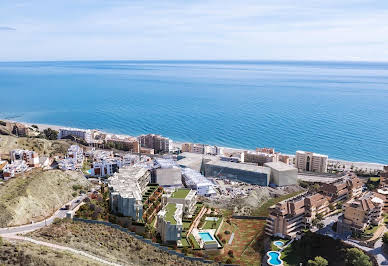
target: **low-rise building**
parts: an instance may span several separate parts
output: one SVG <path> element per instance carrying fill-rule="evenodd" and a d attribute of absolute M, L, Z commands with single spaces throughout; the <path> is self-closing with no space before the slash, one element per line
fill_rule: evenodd
<path fill-rule="evenodd" d="M 122 161 L 118 158 L 110 158 L 105 160 L 97 161 L 93 162 L 92 165 L 91 171 L 91 175 L 97 177 L 101 177 L 110 176 L 119 171 L 119 170 L 122 166 Z"/>
<path fill-rule="evenodd" d="M 190 168 L 182 168 L 182 176 L 185 186 L 197 191 L 198 195 L 205 196 L 210 197 L 208 196 L 213 196 L 217 194 L 214 188 L 214 186 L 212 182 L 201 174 L 201 173 Z"/>
<path fill-rule="evenodd" d="M 174 243 L 181 239 L 182 227 L 183 204 L 167 203 L 162 210 L 159 211 L 157 215 L 157 231 L 160 233 L 162 241 L 165 243 Z"/>
<path fill-rule="evenodd" d="M 190 143 L 183 143 L 182 146 L 182 152 L 189 152 L 193 153 L 204 154 L 205 152 L 205 146 L 204 144 Z"/>
<path fill-rule="evenodd" d="M 309 171 L 314 172 L 325 173 L 327 172 L 328 162 L 328 156 L 311 152 L 301 151 L 297 151 L 296 154 L 296 168 L 301 171 Z"/>
<path fill-rule="evenodd" d="M 62 139 L 67 137 L 70 136 L 78 138 L 83 140 L 87 143 L 92 143 L 92 132 L 91 130 L 87 130 L 74 128 L 63 128 L 59 129 L 58 139 Z"/>
<path fill-rule="evenodd" d="M 194 209 L 195 205 L 197 202 L 197 193 L 195 190 L 180 188 L 176 189 L 175 190 L 175 191 L 170 194 L 166 194 L 162 196 L 162 201 L 163 205 L 169 203 L 182 204 L 183 206 L 183 212 L 186 213 L 191 213 Z"/>
<path fill-rule="evenodd" d="M 23 173 L 29 170 L 29 168 L 25 160 L 15 160 L 10 164 L 6 164 L 4 168 L 3 169 L 3 178 L 6 180 L 15 176 L 15 175 Z"/>
<path fill-rule="evenodd" d="M 270 183 L 280 186 L 293 185 L 298 183 L 297 178 L 298 170 L 295 168 L 289 165 L 282 162 L 268 162 L 270 163 L 265 163 L 264 166 L 270 168 L 271 170 L 271 174 Z"/>
<path fill-rule="evenodd" d="M 33 151 L 19 149 L 15 149 L 10 152 L 11 163 L 17 160 L 23 160 L 31 167 L 39 167 L 39 157 L 37 153 Z"/>
<path fill-rule="evenodd" d="M 143 211 L 142 194 L 146 191 L 147 185 L 150 181 L 151 177 L 150 171 L 144 168 L 140 167 L 127 166 L 120 169 L 119 172 L 115 173 L 112 177 L 108 178 L 108 185 L 110 193 L 110 208 L 113 213 L 129 217 L 136 221 L 142 219 Z"/>

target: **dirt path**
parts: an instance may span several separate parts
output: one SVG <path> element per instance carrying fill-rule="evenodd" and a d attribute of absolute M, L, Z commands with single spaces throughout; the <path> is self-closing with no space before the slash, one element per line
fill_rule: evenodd
<path fill-rule="evenodd" d="M 121 266 L 118 264 L 104 260 L 95 256 L 82 251 L 71 248 L 50 243 L 41 241 L 26 237 L 10 234 L 8 235 L 2 235 L 3 238 L 11 239 L 15 240 L 26 241 L 39 245 L 60 250 L 68 251 L 78 255 L 81 255 L 107 265 Z"/>

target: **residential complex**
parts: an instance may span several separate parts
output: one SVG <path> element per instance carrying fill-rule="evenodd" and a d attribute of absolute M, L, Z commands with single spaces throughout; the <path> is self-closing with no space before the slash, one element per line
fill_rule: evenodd
<path fill-rule="evenodd" d="M 183 204 L 171 203 L 167 203 L 162 210 L 158 212 L 157 217 L 157 225 L 156 227 L 161 236 L 162 241 L 165 243 L 171 242 L 175 243 L 181 239 L 182 227 Z"/>
<path fill-rule="evenodd" d="M 72 136 L 83 140 L 87 143 L 91 143 L 92 141 L 92 132 L 91 130 L 87 130 L 74 128 L 62 128 L 60 129 L 59 130 L 58 139 L 62 139 L 68 137 L 68 136 Z"/>
<path fill-rule="evenodd" d="M 149 134 L 147 135 L 142 135 L 138 137 L 138 141 L 139 141 L 141 147 L 152 149 L 157 153 L 168 153 L 170 149 L 170 144 L 171 140 L 165 137 L 158 135 L 153 134 Z"/>
<path fill-rule="evenodd" d="M 134 153 L 140 153 L 140 146 L 139 142 L 137 138 L 128 136 L 120 135 L 115 135 L 107 134 L 105 138 L 105 143 L 107 147 L 114 148 L 120 148 L 121 150 L 128 151 Z"/>
<path fill-rule="evenodd" d="M 26 162 L 28 166 L 33 167 L 39 167 L 39 157 L 37 153 L 33 151 L 17 149 L 10 151 L 10 156 L 11 162 L 17 161 L 18 160 L 22 160 Z"/>
<path fill-rule="evenodd" d="M 15 160 L 10 164 L 6 164 L 3 168 L 3 176 L 5 180 L 9 180 L 8 179 L 13 177 L 18 174 L 20 174 L 29 170 L 29 168 L 25 160 Z"/>
<path fill-rule="evenodd" d="M 77 145 L 71 145 L 68 150 L 67 153 L 66 158 L 62 159 L 58 161 L 58 165 L 59 169 L 64 170 L 73 170 L 81 169 L 84 161 L 84 158 L 83 149 L 81 148 Z"/>
<path fill-rule="evenodd" d="M 182 146 L 182 152 L 187 152 L 203 154 L 205 153 L 205 145 L 203 144 L 187 143 L 183 143 Z"/>
<path fill-rule="evenodd" d="M 162 196 L 162 202 L 164 205 L 168 203 L 182 204 L 183 206 L 183 211 L 186 213 L 190 213 L 193 209 L 197 201 L 197 192 L 194 190 L 182 188 L 178 188 L 180 189 L 177 189 L 173 192 L 169 194 L 166 194 Z"/>
<path fill-rule="evenodd" d="M 182 168 L 182 175 L 183 181 L 185 185 L 186 186 L 197 191 L 198 195 L 205 196 L 212 196 L 217 194 L 214 188 L 214 184 L 208 179 L 205 177 L 199 172 L 190 168 Z"/>
<path fill-rule="evenodd" d="M 112 212 L 124 216 L 132 217 L 131 218 L 136 221 L 141 219 L 143 215 L 143 210 L 142 195 L 145 191 L 150 181 L 151 177 L 150 171 L 144 168 L 131 166 L 127 166 L 122 168 L 116 173 L 108 179 L 108 185 L 110 193 L 110 207 Z"/>
<path fill-rule="evenodd" d="M 327 155 L 323 155 L 311 152 L 300 151 L 296 151 L 296 160 L 295 165 L 298 170 L 303 171 L 307 171 L 325 173 L 327 172 L 328 161 L 328 157 Z"/>

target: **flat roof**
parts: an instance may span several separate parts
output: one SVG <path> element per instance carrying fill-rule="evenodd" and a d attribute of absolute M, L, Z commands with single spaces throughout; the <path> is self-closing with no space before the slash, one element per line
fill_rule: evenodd
<path fill-rule="evenodd" d="M 176 221 L 174 217 L 175 213 L 175 212 L 177 208 L 175 203 L 168 203 L 166 206 L 166 208 L 165 221 L 170 222 L 172 224 L 176 224 L 177 221 Z"/>
<path fill-rule="evenodd" d="M 296 170 L 298 169 L 294 167 L 285 163 L 281 162 L 268 162 L 263 165 L 279 171 L 290 170 Z"/>
<path fill-rule="evenodd" d="M 184 198 L 182 199 L 186 198 L 186 197 L 189 193 L 191 189 L 177 189 L 171 196 L 171 198 Z"/>
<path fill-rule="evenodd" d="M 211 160 L 211 161 L 204 163 L 207 165 L 212 165 L 226 168 L 230 168 L 235 169 L 247 171 L 261 173 L 265 173 L 270 174 L 271 170 L 270 168 L 266 167 L 259 166 L 250 164 L 238 163 L 231 162 L 218 160 Z"/>

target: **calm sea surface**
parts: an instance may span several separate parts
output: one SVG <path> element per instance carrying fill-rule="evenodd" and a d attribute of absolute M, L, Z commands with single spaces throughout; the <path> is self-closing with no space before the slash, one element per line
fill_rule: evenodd
<path fill-rule="evenodd" d="M 327 154 L 333 158 L 361 161 L 388 163 L 388 63 L 266 62 L 261 62 L 131 61 L 103 61 L 99 62 L 45 62 L 23 63 L 0 63 L 0 117 L 20 121 L 61 125 L 84 128 L 96 128 L 111 132 L 138 135 L 144 133 L 158 133 L 179 141 L 188 141 L 243 148 L 274 147 L 283 153 L 293 153 L 299 149 Z"/>

